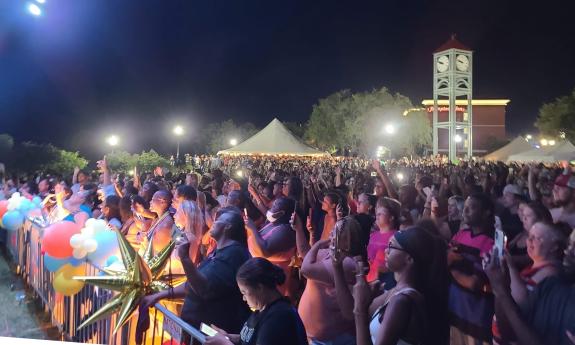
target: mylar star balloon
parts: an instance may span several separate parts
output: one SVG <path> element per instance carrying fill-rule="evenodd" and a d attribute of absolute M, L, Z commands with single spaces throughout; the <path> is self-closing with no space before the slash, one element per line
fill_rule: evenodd
<path fill-rule="evenodd" d="M 116 230 L 111 230 L 117 233 L 123 268 L 117 267 L 101 270 L 107 275 L 99 276 L 75 276 L 74 279 L 83 281 L 88 284 L 119 292 L 112 299 L 79 326 L 78 330 L 85 326 L 119 311 L 114 331 L 115 334 L 132 315 L 144 296 L 161 291 L 180 284 L 186 280 L 185 275 L 177 275 L 163 274 L 165 268 L 176 243 L 172 241 L 154 256 L 153 254 L 152 240 L 148 244 L 143 257 L 137 253 L 121 233 Z"/>

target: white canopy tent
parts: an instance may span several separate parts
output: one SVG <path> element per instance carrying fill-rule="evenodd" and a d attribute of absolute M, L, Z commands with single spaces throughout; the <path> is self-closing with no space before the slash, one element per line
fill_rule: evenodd
<path fill-rule="evenodd" d="M 565 160 L 570 161 L 575 159 L 575 146 L 567 140 L 559 142 L 553 146 L 543 146 L 539 149 L 535 148 L 527 151 L 509 156 L 508 161 L 527 162 L 546 162 L 550 163 Z"/>
<path fill-rule="evenodd" d="M 532 145 L 527 142 L 523 137 L 519 136 L 506 145 L 484 156 L 483 159 L 489 161 L 499 161 L 506 162 L 511 155 L 517 154 L 533 149 Z"/>
<path fill-rule="evenodd" d="M 231 148 L 217 152 L 220 155 L 281 155 L 306 156 L 327 157 L 331 156 L 328 153 L 317 150 L 303 143 L 297 138 L 275 117 L 266 127 L 251 137 L 239 144 Z"/>

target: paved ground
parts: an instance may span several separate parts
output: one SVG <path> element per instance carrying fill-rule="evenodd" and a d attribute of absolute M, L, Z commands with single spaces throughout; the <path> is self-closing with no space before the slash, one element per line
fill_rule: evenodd
<path fill-rule="evenodd" d="M 58 331 L 49 322 L 48 316 L 39 307 L 30 294 L 23 289 L 23 285 L 21 279 L 12 273 L 7 262 L 4 251 L 0 249 L 0 336 L 38 339 L 59 340 Z"/>

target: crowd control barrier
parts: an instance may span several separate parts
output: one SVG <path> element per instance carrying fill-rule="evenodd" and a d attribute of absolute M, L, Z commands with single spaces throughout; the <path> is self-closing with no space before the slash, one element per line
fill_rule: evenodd
<path fill-rule="evenodd" d="M 21 276 L 27 286 L 38 300 L 45 312 L 49 313 L 51 322 L 60 332 L 62 340 L 93 344 L 128 345 L 136 345 L 135 330 L 137 316 L 132 317 L 115 335 L 113 331 L 116 319 L 115 315 L 100 320 L 78 331 L 78 326 L 110 300 L 114 296 L 114 292 L 86 284 L 79 293 L 73 296 L 65 296 L 55 291 L 52 285 L 54 274 L 45 267 L 40 243 L 44 226 L 28 218 L 23 226 L 17 231 L 7 231 L 6 248 L 12 259 L 17 274 Z M 144 335 L 142 345 L 162 345 L 203 344 L 205 340 L 203 333 L 188 324 L 167 308 L 160 302 L 150 309 L 150 326 Z M 99 271 L 96 267 L 87 264 L 87 275 L 97 275 Z"/>

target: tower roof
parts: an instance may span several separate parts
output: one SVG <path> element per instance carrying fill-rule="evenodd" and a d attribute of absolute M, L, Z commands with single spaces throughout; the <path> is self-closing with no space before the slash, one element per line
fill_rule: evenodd
<path fill-rule="evenodd" d="M 449 40 L 447 41 L 433 52 L 435 53 L 443 51 L 450 49 L 457 49 L 471 51 L 471 49 L 463 44 L 458 40 L 457 39 L 455 34 L 452 34 Z"/>

